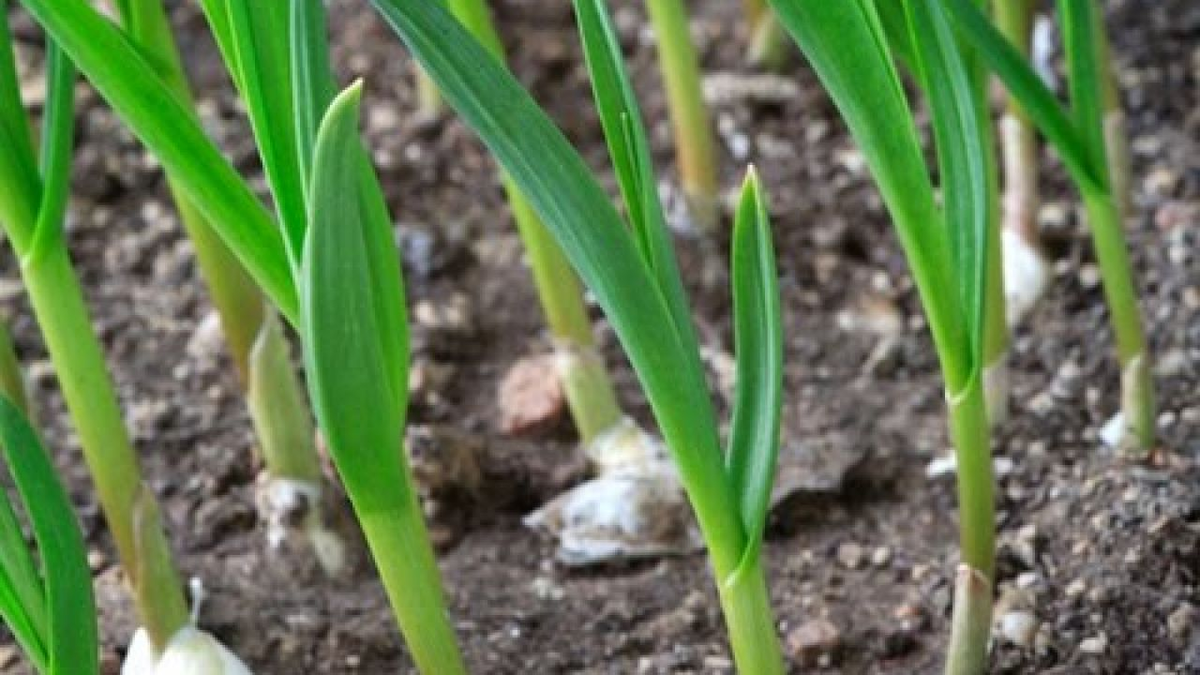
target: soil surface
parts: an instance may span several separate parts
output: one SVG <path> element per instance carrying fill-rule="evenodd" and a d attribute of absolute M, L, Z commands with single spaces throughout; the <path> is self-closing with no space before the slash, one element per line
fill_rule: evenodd
<path fill-rule="evenodd" d="M 997 434 L 1000 633 L 991 659 L 996 673 L 1200 673 L 1200 5 L 1190 0 L 1119 0 L 1106 4 L 1130 123 L 1136 181 L 1128 234 L 1156 364 L 1161 445 L 1152 463 L 1129 465 L 1101 446 L 1097 431 L 1119 406 L 1119 375 L 1090 239 L 1075 196 L 1050 151 L 1040 220 L 1053 261 L 1053 287 L 1012 339 L 1012 419 Z M 957 555 L 954 477 L 927 478 L 926 465 L 948 449 L 940 377 L 910 275 L 875 190 L 831 104 L 799 57 L 776 76 L 743 65 L 738 3 L 692 2 L 694 31 L 709 78 L 726 82 L 713 106 L 726 188 L 737 186 L 744 163 L 757 163 L 771 196 L 786 321 L 787 442 L 863 457 L 836 490 L 790 499 L 773 514 L 766 553 L 780 631 L 796 673 L 940 673 Z M 702 554 L 582 570 L 555 563 L 553 543 L 522 526 L 522 516 L 580 475 L 575 438 L 565 422 L 522 440 L 502 435 L 496 389 L 513 361 L 551 350 L 492 164 L 469 132 L 452 118 L 418 119 L 408 55 L 364 3 L 337 0 L 332 9 L 340 76 L 366 78 L 365 130 L 398 224 L 413 306 L 455 307 L 461 321 L 414 323 L 415 362 L 431 379 L 414 397 L 411 424 L 525 460 L 535 473 L 442 505 L 435 523 L 450 606 L 468 661 L 477 673 L 727 673 L 733 670 L 714 589 Z M 259 465 L 231 361 L 201 326 L 211 312 L 186 239 L 181 232 L 160 173 L 94 94 L 83 87 L 70 243 L 151 487 L 159 495 L 180 565 L 208 589 L 200 620 L 261 674 L 410 672 L 410 666 L 377 581 L 369 571 L 341 583 L 293 576 L 267 555 L 254 497 Z M 41 419 L 83 518 L 97 580 L 107 670 L 114 674 L 134 626 L 113 554 L 10 253 L 0 262 L 0 296 L 30 376 Z M 568 3 L 546 0 L 499 0 L 493 4 L 517 73 L 597 168 L 606 166 Z M 207 126 L 238 167 L 262 183 L 244 119 L 194 3 L 175 3 L 173 13 Z M 731 352 L 725 247 L 683 235 L 678 242 L 703 341 L 718 356 Z M 640 3 L 618 3 L 617 16 L 665 180 L 674 180 L 662 89 Z M 648 409 L 605 321 L 596 313 L 596 330 L 630 413 L 649 425 Z M 29 83 L 40 69 L 37 32 L 14 10 Z M 23 672 L 10 646 L 0 653 L 0 672 Z"/>

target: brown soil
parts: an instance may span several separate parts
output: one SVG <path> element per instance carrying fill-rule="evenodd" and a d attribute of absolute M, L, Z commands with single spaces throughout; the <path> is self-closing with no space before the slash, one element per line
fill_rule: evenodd
<path fill-rule="evenodd" d="M 1040 626 L 1031 646 L 996 645 L 994 673 L 1200 673 L 1200 246 L 1200 7 L 1189 0 L 1115 0 L 1109 9 L 1135 150 L 1136 210 L 1128 234 L 1158 366 L 1160 454 L 1150 466 L 1126 465 L 1099 446 L 1097 430 L 1118 405 L 1118 373 L 1088 233 L 1061 170 L 1052 169 L 1044 220 L 1054 259 L 1054 286 L 1012 345 L 1013 419 L 997 436 L 1001 597 L 1031 612 Z M 757 163 L 771 192 L 786 316 L 788 439 L 869 453 L 838 493 L 792 500 L 774 515 L 767 549 L 774 602 L 785 641 L 805 622 L 824 617 L 838 642 L 807 673 L 939 673 L 957 553 L 954 480 L 925 477 L 925 464 L 947 448 L 940 380 L 910 276 L 870 180 L 853 159 L 851 142 L 809 70 L 796 59 L 781 80 L 799 87 L 776 101 L 733 97 L 713 109 L 723 137 L 724 185 L 735 186 L 745 160 Z M 579 473 L 571 431 L 562 425 L 533 440 L 501 439 L 494 392 L 516 358 L 548 352 L 549 345 L 492 166 L 468 131 L 452 119 L 417 121 L 407 54 L 362 2 L 338 1 L 334 17 L 342 79 L 366 77 L 366 129 L 405 244 L 411 301 L 442 305 L 460 294 L 474 311 L 467 327 L 415 326 L 416 362 L 437 371 L 440 387 L 414 401 L 413 424 L 447 426 L 477 442 L 528 457 L 547 457 L 555 478 L 529 477 L 476 502 L 463 500 L 448 520 L 442 564 L 453 616 L 472 670 L 479 673 L 724 673 L 732 670 L 712 582 L 702 555 L 580 571 L 555 564 L 552 543 L 522 527 L 521 516 Z M 262 674 L 410 672 L 408 662 L 379 585 L 369 573 L 346 583 L 296 582 L 271 570 L 255 514 L 253 441 L 232 368 L 223 353 L 188 347 L 208 309 L 187 240 L 182 236 L 159 173 L 93 94 L 84 96 L 70 242 L 152 487 L 158 493 L 183 570 L 203 579 L 210 593 L 201 621 Z M 133 627 L 114 559 L 11 257 L 4 258 L 0 289 L 48 431 L 93 547 L 107 665 L 115 669 Z M 598 168 L 605 159 L 566 2 L 504 0 L 494 4 L 518 73 Z M 257 172 L 249 135 L 193 3 L 174 11 L 207 125 L 242 170 Z M 640 4 L 621 4 L 618 15 L 664 175 L 670 177 L 669 137 L 652 46 L 644 35 Z M 707 72 L 746 76 L 737 3 L 696 2 L 694 26 Z M 719 351 L 730 351 L 727 291 L 720 276 L 703 269 L 704 246 L 686 237 L 679 242 L 704 341 Z M 884 359 L 869 359 L 885 338 L 838 321 L 863 307 L 893 307 L 902 320 Z M 597 315 L 597 329 L 630 410 L 648 424 L 647 408 L 605 322 Z M 18 18 L 22 39 L 32 47 L 37 34 Z"/>

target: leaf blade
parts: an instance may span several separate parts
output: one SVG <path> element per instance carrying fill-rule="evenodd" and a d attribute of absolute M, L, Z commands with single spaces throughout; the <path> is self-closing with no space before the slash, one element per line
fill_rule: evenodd
<path fill-rule="evenodd" d="M 982 365 L 988 231 L 991 225 L 990 156 L 979 141 L 988 136 L 981 126 L 986 116 L 978 109 L 982 81 L 972 77 L 967 60 L 939 0 L 910 0 L 907 4 L 915 59 L 913 63 L 929 100 L 943 194 L 945 221 L 949 234 L 950 250 L 954 260 L 956 287 L 967 327 L 972 363 L 972 377 L 977 376 Z"/>
<path fill-rule="evenodd" d="M 204 133 L 190 111 L 120 30 L 80 0 L 24 0 L 24 4 L 141 141 L 154 153 L 288 319 L 295 322 L 298 302 L 282 237 L 266 210 Z"/>
<path fill-rule="evenodd" d="M 755 172 L 751 168 L 746 178 L 735 217 L 732 247 L 732 270 L 736 372 L 736 384 L 727 459 L 728 469 L 748 537 L 744 560 L 755 560 L 762 543 L 770 501 L 780 441 L 780 425 L 783 396 L 783 366 L 782 325 L 777 272 L 765 195 Z"/>
<path fill-rule="evenodd" d="M 693 368 L 700 369 L 698 344 L 689 310 L 688 299 L 681 280 L 670 235 L 657 191 L 658 182 L 654 171 L 650 147 L 637 98 L 622 57 L 619 41 L 604 0 L 575 0 L 575 10 L 596 105 L 622 196 L 639 251 L 670 311 L 682 354 L 698 356 Z"/>
<path fill-rule="evenodd" d="M 1093 165 L 1084 140 L 1071 118 L 1054 95 L 1016 49 L 991 23 L 987 16 L 969 0 L 946 0 L 945 6 L 956 27 L 988 66 L 1004 83 L 1010 94 L 1018 101 L 1029 118 L 1054 147 L 1071 175 L 1085 190 L 1102 191 L 1105 184 L 1100 167 Z"/>
<path fill-rule="evenodd" d="M 95 605 L 91 590 L 91 574 L 86 561 L 86 549 L 68 497 L 35 432 L 18 409 L 5 398 L 0 397 L 0 441 L 11 473 L 24 502 L 38 547 L 44 572 L 49 624 L 47 637 L 51 675 L 95 675 L 98 671 L 98 642 Z"/>
<path fill-rule="evenodd" d="M 235 61 L 228 66 L 239 74 L 234 80 L 241 83 L 240 91 L 247 105 L 251 125 L 284 233 L 284 240 L 294 265 L 299 265 L 307 220 L 297 144 L 290 58 L 290 20 L 284 3 L 256 0 L 226 0 Z"/>
<path fill-rule="evenodd" d="M 380 313 L 378 290 L 389 283 L 393 291 L 386 297 L 396 300 L 401 282 L 393 244 L 389 239 L 390 269 L 367 249 L 379 239 L 372 229 L 390 234 L 390 221 L 379 222 L 377 207 L 360 197 L 362 154 L 357 125 L 360 88 L 356 84 L 333 100 L 320 127 L 315 148 L 310 225 L 307 230 L 302 267 L 302 335 L 313 405 L 339 470 L 358 509 L 372 509 L 371 500 L 411 489 L 404 466 L 401 445 L 407 395 L 407 369 L 407 330 L 402 301 L 388 313 Z M 403 333 L 403 342 L 395 342 L 395 332 Z"/>

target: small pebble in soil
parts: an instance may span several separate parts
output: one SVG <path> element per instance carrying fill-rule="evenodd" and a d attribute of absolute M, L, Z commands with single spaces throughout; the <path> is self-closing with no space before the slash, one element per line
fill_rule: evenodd
<path fill-rule="evenodd" d="M 1097 655 L 1103 654 L 1107 648 L 1107 639 L 1104 633 L 1100 633 L 1095 636 L 1087 638 L 1080 642 L 1079 647 L 1079 651 L 1084 654 Z"/>
<path fill-rule="evenodd" d="M 1032 646 L 1037 632 L 1038 624 L 1036 619 L 1031 613 L 1024 611 L 1012 611 L 1004 614 L 999 621 L 998 634 L 1006 641 L 1013 645 L 1024 649 Z"/>
<path fill-rule="evenodd" d="M 832 661 L 841 643 L 841 634 L 837 627 L 827 619 L 819 618 L 806 621 L 788 633 L 786 641 L 790 658 L 800 665 L 810 667 Z"/>
<path fill-rule="evenodd" d="M 892 556 L 891 549 L 885 546 L 877 547 L 872 553 L 871 558 L 872 564 L 877 567 L 885 567 L 890 563 Z"/>
<path fill-rule="evenodd" d="M 555 355 L 539 355 L 520 359 L 514 363 L 501 381 L 497 395 L 501 430 L 507 435 L 535 435 L 553 428 L 563 417 L 566 407 L 565 393 L 560 385 Z"/>
<path fill-rule="evenodd" d="M 1194 605 L 1183 603 L 1167 617 L 1168 631 L 1173 641 L 1180 644 L 1185 643 L 1200 626 L 1200 613 Z"/>
<path fill-rule="evenodd" d="M 859 569 L 865 560 L 866 556 L 863 547 L 852 542 L 844 542 L 838 546 L 836 553 L 837 560 L 848 569 Z"/>

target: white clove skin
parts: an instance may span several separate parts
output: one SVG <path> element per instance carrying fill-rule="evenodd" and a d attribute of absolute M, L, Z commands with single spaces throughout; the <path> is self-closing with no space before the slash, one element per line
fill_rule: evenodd
<path fill-rule="evenodd" d="M 258 496 L 260 514 L 266 521 L 268 547 L 273 551 L 281 549 L 287 539 L 294 536 L 297 529 L 301 532 L 311 547 L 314 556 L 327 576 L 331 578 L 343 578 L 349 569 L 346 545 L 341 536 L 325 524 L 323 505 L 323 487 L 320 482 L 291 479 L 271 476 L 260 488 Z M 301 522 L 294 522 L 298 516 Z"/>
<path fill-rule="evenodd" d="M 141 627 L 135 632 L 121 670 L 121 675 L 252 675 L 252 671 L 235 655 L 208 632 L 196 628 L 200 608 L 205 596 L 203 585 L 199 579 L 193 578 L 190 583 L 193 600 L 191 620 L 170 639 L 162 653 L 157 653 L 146 629 Z"/>
<path fill-rule="evenodd" d="M 1035 246 L 1006 227 L 1002 232 L 1003 266 L 1007 320 L 1010 327 L 1015 327 L 1030 312 L 1047 289 L 1050 278 L 1050 267 Z"/>

